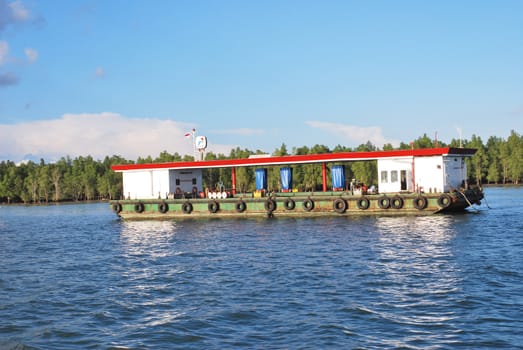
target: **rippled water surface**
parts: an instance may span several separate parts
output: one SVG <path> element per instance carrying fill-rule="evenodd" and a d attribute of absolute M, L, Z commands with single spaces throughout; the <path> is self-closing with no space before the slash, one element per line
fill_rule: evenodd
<path fill-rule="evenodd" d="M 116 219 L 107 204 L 93 204 L 28 207 L 0 207 L 0 349 L 174 349 L 242 349 L 409 348 L 413 349 L 466 348 L 521 348 L 523 342 L 523 188 L 487 188 L 486 197 L 490 209 L 484 204 L 476 211 L 461 215 L 441 215 L 425 217 L 385 217 L 293 219 L 122 222 Z"/>

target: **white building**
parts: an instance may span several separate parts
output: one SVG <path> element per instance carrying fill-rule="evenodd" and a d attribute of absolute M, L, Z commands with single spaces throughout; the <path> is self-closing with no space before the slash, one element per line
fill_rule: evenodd
<path fill-rule="evenodd" d="M 148 199 L 165 198 L 188 193 L 198 192 L 202 191 L 202 169 L 158 169 L 152 168 L 150 169 L 143 169 L 123 171 L 123 192 L 125 197 L 129 199 Z"/>
<path fill-rule="evenodd" d="M 378 159 L 379 192 L 383 193 L 410 192 L 420 191 L 421 192 L 447 192 L 464 186 L 467 180 L 467 172 L 465 158 L 471 154 L 441 154 L 443 155 L 421 156 L 413 156 L 389 158 Z"/>

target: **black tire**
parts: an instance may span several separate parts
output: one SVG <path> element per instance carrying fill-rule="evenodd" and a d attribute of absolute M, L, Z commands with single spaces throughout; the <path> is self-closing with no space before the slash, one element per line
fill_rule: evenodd
<path fill-rule="evenodd" d="M 308 198 L 302 202 L 302 206 L 304 210 L 308 212 L 314 209 L 314 201 L 312 199 Z"/>
<path fill-rule="evenodd" d="M 295 201 L 293 199 L 289 198 L 286 198 L 284 202 L 284 206 L 286 210 L 294 210 L 295 208 Z"/>
<path fill-rule="evenodd" d="M 165 212 L 169 211 L 169 205 L 165 202 L 160 202 L 162 203 L 158 204 L 158 209 L 160 213 L 167 213 Z"/>
<path fill-rule="evenodd" d="M 134 205 L 134 211 L 137 213 L 142 213 L 144 210 L 144 204 L 141 202 L 139 202 Z"/>
<path fill-rule="evenodd" d="M 244 201 L 240 200 L 235 205 L 235 210 L 240 213 L 244 212 L 246 209 L 246 203 Z"/>
<path fill-rule="evenodd" d="M 277 204 L 276 206 L 276 201 L 272 199 L 267 199 L 264 205 L 265 208 L 268 213 L 272 213 L 275 209 L 276 211 Z"/>
<path fill-rule="evenodd" d="M 378 199 L 378 204 L 379 208 L 383 209 L 387 209 L 391 207 L 390 206 L 391 203 L 389 198 L 385 196 L 382 197 Z"/>
<path fill-rule="evenodd" d="M 182 210 L 185 214 L 189 214 L 193 211 L 193 207 L 192 203 L 191 203 L 187 201 L 182 204 Z"/>
<path fill-rule="evenodd" d="M 341 214 L 345 212 L 346 211 L 348 206 L 347 201 L 341 198 L 337 198 L 333 203 L 333 208 L 336 212 Z"/>
<path fill-rule="evenodd" d="M 452 201 L 451 197 L 447 194 L 443 194 L 438 198 L 437 202 L 438 206 L 443 209 L 449 207 L 452 202 Z"/>
<path fill-rule="evenodd" d="M 422 196 L 419 196 L 413 200 L 413 205 L 416 209 L 421 210 L 425 209 L 427 207 L 428 201 L 427 203 L 427 198 Z"/>
<path fill-rule="evenodd" d="M 116 203 L 112 205 L 112 208 L 113 212 L 117 213 L 117 214 L 121 212 L 122 210 L 122 205 L 120 203 Z"/>
<path fill-rule="evenodd" d="M 402 197 L 400 196 L 395 196 L 391 199 L 390 204 L 393 209 L 400 209 L 403 207 L 404 201 Z"/>
<path fill-rule="evenodd" d="M 208 208 L 209 212 L 214 213 L 218 212 L 220 208 L 219 203 L 216 201 L 212 201 L 208 203 Z"/>
<path fill-rule="evenodd" d="M 365 210 L 369 208 L 370 206 L 370 202 L 368 198 L 366 197 L 362 197 L 357 200 L 357 207 L 362 210 Z"/>

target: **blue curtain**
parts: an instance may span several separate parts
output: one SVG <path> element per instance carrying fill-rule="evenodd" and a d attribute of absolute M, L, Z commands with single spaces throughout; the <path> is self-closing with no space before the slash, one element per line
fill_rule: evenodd
<path fill-rule="evenodd" d="M 280 168 L 280 176 L 281 180 L 282 190 L 287 191 L 292 189 L 292 169 L 288 167 L 284 168 Z"/>
<path fill-rule="evenodd" d="M 263 168 L 259 168 L 255 170 L 256 190 L 266 190 L 267 188 L 267 169 Z"/>
<path fill-rule="evenodd" d="M 344 166 L 342 165 L 336 165 L 332 166 L 332 185 L 333 189 L 345 189 L 345 181 Z"/>

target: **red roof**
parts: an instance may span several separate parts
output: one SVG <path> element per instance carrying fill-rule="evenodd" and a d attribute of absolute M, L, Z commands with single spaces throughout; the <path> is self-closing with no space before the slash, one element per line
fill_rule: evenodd
<path fill-rule="evenodd" d="M 474 154 L 477 150 L 468 148 L 429 148 L 409 150 L 376 151 L 368 152 L 348 152 L 300 155 L 278 156 L 274 156 L 251 158 L 200 161 L 156 163 L 144 164 L 136 164 L 114 165 L 111 167 L 113 171 L 121 172 L 135 170 L 172 169 L 193 169 L 216 168 L 251 166 L 283 165 L 292 164 L 351 161 L 374 160 L 385 158 L 433 156 L 442 155 L 465 155 L 470 156 Z"/>

